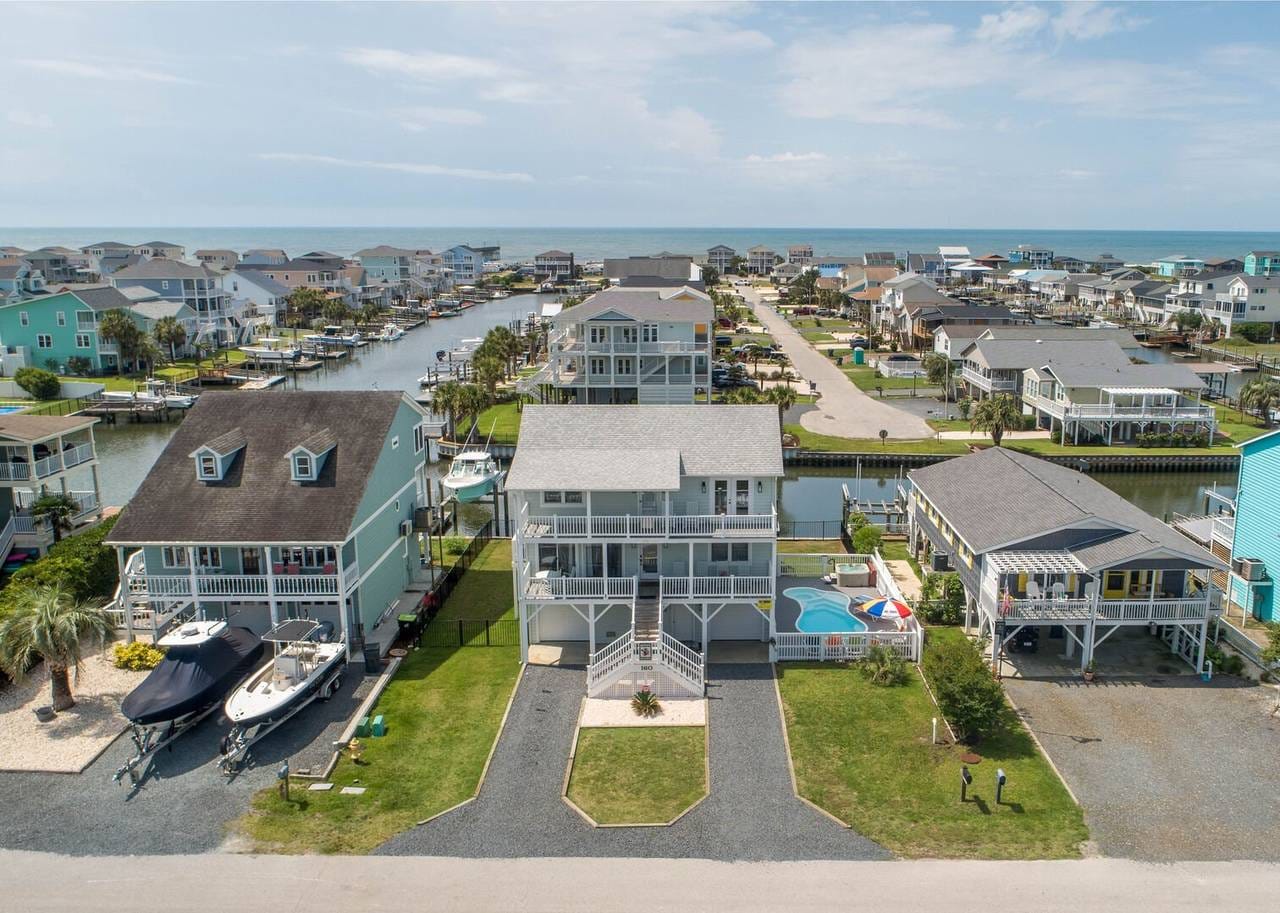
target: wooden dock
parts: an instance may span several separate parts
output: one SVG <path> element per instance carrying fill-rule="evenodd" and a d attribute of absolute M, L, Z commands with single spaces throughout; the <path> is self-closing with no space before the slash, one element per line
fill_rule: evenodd
<path fill-rule="evenodd" d="M 97 397 L 84 400 L 84 408 L 80 409 L 80 414 L 98 417 L 106 424 L 116 424 L 122 415 L 128 421 L 140 422 L 147 421 L 168 421 L 172 407 L 162 401 L 109 399 Z"/>

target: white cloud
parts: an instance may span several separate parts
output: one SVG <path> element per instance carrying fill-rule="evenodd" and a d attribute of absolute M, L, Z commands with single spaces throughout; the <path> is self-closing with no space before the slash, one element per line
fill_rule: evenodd
<path fill-rule="evenodd" d="M 983 16 L 978 27 L 978 37 L 984 40 L 1000 43 L 1017 41 L 1035 34 L 1042 30 L 1051 21 L 1048 12 L 1041 7 L 1020 5 L 1007 8 L 996 14 L 988 14 Z"/>
<path fill-rule="evenodd" d="M 47 129 L 54 126 L 54 122 L 49 115 L 42 113 L 36 113 L 19 109 L 8 112 L 7 119 L 12 124 L 26 128 Z"/>
<path fill-rule="evenodd" d="M 1068 168 L 1059 170 L 1059 176 L 1071 180 L 1090 180 L 1098 177 L 1098 172 L 1093 170 L 1073 168 Z"/>
<path fill-rule="evenodd" d="M 356 160 L 315 154 L 278 152 L 274 153 L 259 153 L 256 157 L 262 160 L 324 165 L 371 170 L 382 170 L 429 176 L 443 176 L 486 181 L 513 182 L 531 182 L 535 179 L 529 174 L 521 172 L 507 172 L 446 166 L 428 163 L 383 162 L 368 160 Z"/>
<path fill-rule="evenodd" d="M 358 48 L 342 51 L 340 56 L 347 63 L 363 67 L 371 72 L 395 75 L 420 80 L 437 82 L 444 81 L 484 79 L 497 79 L 507 75 L 507 69 L 489 57 L 470 56 L 432 52 L 409 53 L 388 48 Z"/>
<path fill-rule="evenodd" d="M 819 152 L 797 153 L 789 151 L 767 155 L 751 154 L 745 157 L 744 162 L 748 164 L 757 164 L 794 163 L 825 161 L 830 157 L 823 153 Z"/>
<path fill-rule="evenodd" d="M 1070 0 L 1063 3 L 1061 12 L 1053 18 L 1052 29 L 1059 38 L 1071 38 L 1081 40 L 1097 39 L 1118 32 L 1137 30 L 1148 22 L 1117 6 L 1107 6 L 1093 0 Z"/>
<path fill-rule="evenodd" d="M 474 126 L 484 123 L 486 119 L 482 113 L 470 109 L 445 107 L 420 106 L 416 107 L 399 109 L 392 112 L 392 116 L 397 119 L 401 127 L 412 132 L 423 132 L 437 125 L 460 126 Z"/>
<path fill-rule="evenodd" d="M 163 83 L 192 83 L 190 79 L 166 72 L 142 67 L 111 63 L 92 63 L 85 60 L 75 60 L 56 58 L 37 58 L 16 61 L 21 65 L 56 74 L 86 79 L 113 81 L 137 81 Z"/>
<path fill-rule="evenodd" d="M 1224 93 L 1208 89 L 1201 74 L 1169 64 L 1144 63 L 1132 60 L 1093 60 L 1086 66 L 1063 64 L 1041 66 L 1036 75 L 1016 92 L 1017 98 L 1073 107 L 1082 115 L 1107 118 L 1141 118 L 1151 120 L 1178 120 L 1202 117 L 1206 106 L 1229 104 L 1240 100 Z"/>

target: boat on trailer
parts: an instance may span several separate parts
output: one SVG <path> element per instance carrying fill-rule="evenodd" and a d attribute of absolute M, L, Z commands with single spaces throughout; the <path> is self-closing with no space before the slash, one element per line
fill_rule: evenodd
<path fill-rule="evenodd" d="M 274 646 L 274 655 L 237 688 L 226 701 L 224 710 L 233 727 L 222 743 L 219 764 L 224 773 L 232 774 L 248 760 L 251 746 L 318 699 L 327 700 L 341 687 L 341 677 L 346 657 L 346 644 L 341 640 L 331 640 L 333 625 L 306 618 L 294 618 L 275 624 L 261 639 Z"/>
<path fill-rule="evenodd" d="M 127 773 L 132 783 L 138 784 L 137 768 L 144 767 L 152 756 L 222 706 L 227 695 L 259 662 L 264 650 L 261 640 L 245 627 L 229 627 L 225 621 L 189 621 L 157 640 L 157 645 L 166 649 L 165 657 L 122 702 L 121 711 L 130 723 L 130 736 L 137 752 L 115 771 L 113 779 L 118 783 Z"/>

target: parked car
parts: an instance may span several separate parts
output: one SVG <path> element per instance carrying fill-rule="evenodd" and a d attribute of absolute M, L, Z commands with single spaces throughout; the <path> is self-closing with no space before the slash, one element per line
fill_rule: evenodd
<path fill-rule="evenodd" d="M 715 347 L 727 347 L 732 346 L 733 338 L 729 335 L 716 335 L 715 340 Z"/>
<path fill-rule="evenodd" d="M 849 341 L 850 348 L 856 348 L 860 347 L 864 349 L 869 348 L 869 342 L 865 338 L 859 337 L 852 337 Z"/>
<path fill-rule="evenodd" d="M 733 329 L 733 323 L 728 317 L 721 317 L 717 318 L 717 328 L 729 329 Z"/>

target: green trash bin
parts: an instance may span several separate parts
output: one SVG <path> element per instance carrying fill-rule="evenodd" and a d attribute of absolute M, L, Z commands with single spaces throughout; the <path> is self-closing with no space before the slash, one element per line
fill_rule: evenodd
<path fill-rule="evenodd" d="M 855 366 L 861 366 L 865 365 L 865 350 L 861 347 L 855 347 L 853 351 L 853 362 Z"/>

